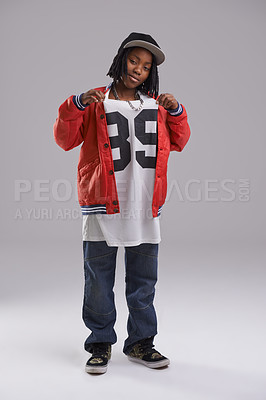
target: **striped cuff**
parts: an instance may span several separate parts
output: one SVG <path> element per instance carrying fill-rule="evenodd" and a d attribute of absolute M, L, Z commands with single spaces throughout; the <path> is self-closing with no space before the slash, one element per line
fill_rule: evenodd
<path fill-rule="evenodd" d="M 83 93 L 79 94 L 81 95 L 74 95 L 73 97 L 73 101 L 77 108 L 82 111 L 86 109 L 85 108 L 89 106 L 89 104 L 85 105 L 82 103 L 81 98 L 81 97 Z"/>
<path fill-rule="evenodd" d="M 167 109 L 167 111 L 168 111 L 170 115 L 174 116 L 178 116 L 182 114 L 183 110 L 182 106 L 179 102 L 178 105 L 179 106 L 175 109 Z"/>
<path fill-rule="evenodd" d="M 99 214 L 107 214 L 106 208 L 106 204 L 97 204 L 93 205 L 87 205 L 81 206 L 82 215 Z"/>

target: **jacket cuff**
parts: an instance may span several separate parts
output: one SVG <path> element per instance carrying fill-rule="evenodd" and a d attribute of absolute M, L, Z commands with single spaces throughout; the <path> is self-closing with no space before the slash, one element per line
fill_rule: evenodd
<path fill-rule="evenodd" d="M 79 110 L 84 111 L 82 110 L 86 110 L 84 109 L 90 105 L 88 104 L 84 105 L 81 100 L 81 97 L 83 93 L 79 94 L 81 95 L 74 95 L 73 98 L 73 102 Z"/>
<path fill-rule="evenodd" d="M 178 116 L 182 114 L 183 112 L 183 108 L 181 104 L 179 103 L 178 102 L 178 107 L 175 109 L 167 109 L 167 111 L 168 111 L 170 115 L 174 116 Z"/>

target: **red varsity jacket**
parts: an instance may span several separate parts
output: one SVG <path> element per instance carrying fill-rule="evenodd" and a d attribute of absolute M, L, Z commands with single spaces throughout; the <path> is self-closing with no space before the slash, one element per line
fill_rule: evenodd
<path fill-rule="evenodd" d="M 79 157 L 77 178 L 78 198 L 83 214 L 89 213 L 103 213 L 112 214 L 120 212 L 112 155 L 112 151 L 107 129 L 106 117 L 103 102 L 93 103 L 81 111 L 73 102 L 73 96 L 70 96 L 59 108 L 58 116 L 54 125 L 54 137 L 57 144 L 66 151 L 69 151 L 82 143 Z M 187 121 L 187 112 L 182 104 L 183 112 L 179 115 L 175 116 L 171 114 L 160 105 L 158 107 L 157 130 L 158 134 L 157 149 L 157 156 L 154 187 L 152 205 L 152 214 L 154 218 L 158 216 L 165 201 L 167 193 L 167 167 L 170 151 L 182 151 L 188 141 L 190 134 L 190 128 Z M 96 88 L 95 90 L 100 90 L 105 93 L 109 86 Z"/>

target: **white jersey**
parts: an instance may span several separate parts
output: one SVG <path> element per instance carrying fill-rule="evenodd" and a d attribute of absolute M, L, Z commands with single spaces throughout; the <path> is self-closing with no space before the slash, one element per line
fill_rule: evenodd
<path fill-rule="evenodd" d="M 105 240 L 109 246 L 134 246 L 144 243 L 157 243 L 161 242 L 160 229 L 160 217 L 152 217 L 152 202 L 155 178 L 155 171 L 157 155 L 157 118 L 158 106 L 153 98 L 140 94 L 144 101 L 143 108 L 139 111 L 133 110 L 127 101 L 121 101 L 109 99 L 110 88 L 105 95 L 104 106 L 114 165 L 114 170 L 120 209 L 120 213 L 114 214 L 95 214 L 83 215 L 83 241 L 100 241 Z M 140 100 L 130 102 L 137 108 L 140 104 Z"/>

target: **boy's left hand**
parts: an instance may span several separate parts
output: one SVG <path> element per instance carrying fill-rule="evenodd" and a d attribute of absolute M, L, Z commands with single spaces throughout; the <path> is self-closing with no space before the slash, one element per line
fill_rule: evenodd
<path fill-rule="evenodd" d="M 174 96 L 172 94 L 166 93 L 164 94 L 162 94 L 157 98 L 156 103 L 162 106 L 166 109 L 175 109 L 178 107 L 178 103 Z"/>

